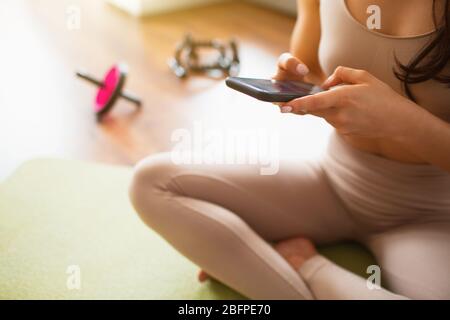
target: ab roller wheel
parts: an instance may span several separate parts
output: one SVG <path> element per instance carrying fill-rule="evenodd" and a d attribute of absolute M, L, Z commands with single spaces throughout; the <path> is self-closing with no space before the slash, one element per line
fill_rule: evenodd
<path fill-rule="evenodd" d="M 141 106 L 141 100 L 133 94 L 123 90 L 128 71 L 126 64 L 117 64 L 112 66 L 106 74 L 103 80 L 99 80 L 88 74 L 86 72 L 80 71 L 76 73 L 77 76 L 90 82 L 98 86 L 99 88 L 95 99 L 94 108 L 98 121 L 102 120 L 103 116 L 110 112 L 119 97 L 125 99 L 139 107 Z"/>

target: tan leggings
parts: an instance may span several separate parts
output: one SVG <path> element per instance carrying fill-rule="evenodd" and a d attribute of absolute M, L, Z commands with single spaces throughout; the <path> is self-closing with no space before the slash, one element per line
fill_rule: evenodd
<path fill-rule="evenodd" d="M 283 162 L 277 175 L 261 175 L 257 165 L 174 165 L 168 153 L 149 157 L 138 164 L 130 191 L 132 203 L 144 222 L 163 237 L 180 252 L 212 276 L 251 299 L 382 299 L 415 298 L 450 299 L 450 175 L 430 166 L 405 165 L 363 153 L 349 146 L 337 136 L 333 134 L 327 153 L 320 162 Z M 382 277 L 391 292 L 385 289 L 368 289 L 365 280 L 341 268 L 319 255 L 307 261 L 300 270 L 293 270 L 288 264 L 272 247 L 270 242 L 303 235 L 319 245 L 350 239 L 364 244 L 373 252 L 381 268 Z"/>

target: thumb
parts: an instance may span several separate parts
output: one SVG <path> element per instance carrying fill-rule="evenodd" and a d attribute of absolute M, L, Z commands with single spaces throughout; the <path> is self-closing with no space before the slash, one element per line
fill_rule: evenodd
<path fill-rule="evenodd" d="M 325 90 L 329 89 L 340 84 L 359 84 L 368 82 L 373 78 L 367 71 L 345 67 L 339 66 L 335 70 L 331 76 L 322 84 L 322 88 Z"/>

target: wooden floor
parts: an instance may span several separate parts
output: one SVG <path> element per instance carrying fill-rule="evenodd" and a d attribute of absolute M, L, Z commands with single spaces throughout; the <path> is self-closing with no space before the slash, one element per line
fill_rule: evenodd
<path fill-rule="evenodd" d="M 270 77 L 274 71 L 277 55 L 289 49 L 289 37 L 294 24 L 294 18 L 264 8 L 236 1 L 140 19 L 134 18 L 101 1 L 83 0 L 60 1 L 46 0 L 2 0 L 0 4 L 0 156 L 0 177 L 4 176 L 22 161 L 35 157 L 50 156 L 90 160 L 108 163 L 131 165 L 148 154 L 170 150 L 172 146 L 171 135 L 178 128 L 191 128 L 199 123 L 205 128 L 246 128 L 283 129 L 282 149 L 292 152 L 292 143 L 297 143 L 308 134 L 307 127 L 321 137 L 327 129 L 321 121 L 280 114 L 274 105 L 261 103 L 227 89 L 222 81 L 197 76 L 181 82 L 172 74 L 166 63 L 178 42 L 187 31 L 200 38 L 235 38 L 239 41 L 242 65 L 241 76 Z M 90 109 L 95 91 L 91 85 L 77 79 L 74 75 L 75 69 L 82 68 L 101 76 L 109 66 L 118 61 L 128 62 L 130 72 L 126 87 L 140 96 L 145 104 L 141 112 L 134 112 L 133 106 L 123 101 L 118 103 L 111 117 L 102 124 L 97 124 Z M 69 30 L 66 25 L 66 10 L 70 4 L 81 7 L 81 29 Z M 320 138 L 315 140 L 313 148 L 320 142 Z"/>

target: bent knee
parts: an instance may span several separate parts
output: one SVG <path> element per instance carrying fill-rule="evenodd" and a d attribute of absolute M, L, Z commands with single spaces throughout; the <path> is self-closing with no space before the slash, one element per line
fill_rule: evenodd
<path fill-rule="evenodd" d="M 177 166 L 172 162 L 170 156 L 165 153 L 154 155 L 140 161 L 135 167 L 131 183 L 129 189 L 129 196 L 132 204 L 136 211 L 141 215 L 148 212 L 151 207 L 155 205 L 159 195 L 165 191 L 171 179 L 177 170 Z"/>

